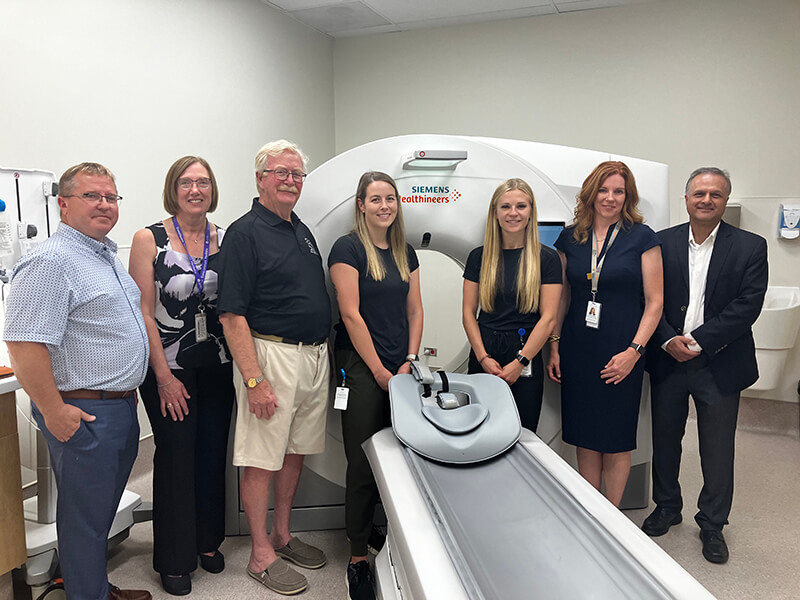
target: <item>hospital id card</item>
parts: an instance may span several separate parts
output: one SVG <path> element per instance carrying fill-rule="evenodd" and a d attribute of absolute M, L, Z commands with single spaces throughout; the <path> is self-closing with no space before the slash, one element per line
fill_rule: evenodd
<path fill-rule="evenodd" d="M 341 410 L 345 410 L 347 409 L 349 393 L 349 388 L 340 386 L 337 386 L 335 394 L 334 409 Z"/>
<path fill-rule="evenodd" d="M 208 334 L 206 316 L 205 312 L 201 310 L 201 311 L 195 314 L 195 334 L 197 342 L 202 342 L 208 340 Z"/>
<path fill-rule="evenodd" d="M 598 329 L 599 325 L 601 308 L 601 304 L 593 301 L 588 301 L 587 306 L 586 314 L 585 318 L 586 326 L 591 328 Z"/>

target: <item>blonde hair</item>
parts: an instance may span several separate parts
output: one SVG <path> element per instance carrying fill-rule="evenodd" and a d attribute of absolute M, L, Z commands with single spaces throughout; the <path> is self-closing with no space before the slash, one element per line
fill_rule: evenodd
<path fill-rule="evenodd" d="M 93 162 L 83 162 L 68 169 L 63 173 L 59 181 L 58 187 L 59 193 L 62 197 L 72 194 L 76 186 L 75 177 L 80 174 L 95 176 L 100 176 L 109 178 L 116 187 L 115 178 L 112 172 L 106 167 L 101 164 Z"/>
<path fill-rule="evenodd" d="M 577 202 L 574 212 L 574 222 L 573 239 L 580 244 L 585 243 L 594 224 L 594 203 L 600 188 L 607 178 L 613 175 L 620 175 L 625 181 L 626 196 L 621 213 L 623 224 L 626 228 L 635 223 L 643 223 L 643 218 L 638 208 L 639 198 L 635 180 L 633 174 L 625 163 L 618 161 L 607 161 L 598 165 L 585 180 L 580 191 L 577 196 Z"/>
<path fill-rule="evenodd" d="M 519 190 L 527 196 L 531 206 L 531 215 L 524 233 L 524 241 L 516 278 L 517 306 L 520 313 L 530 313 L 538 310 L 539 296 L 541 284 L 540 254 L 541 250 L 538 233 L 537 212 L 533 192 L 528 183 L 521 179 L 512 178 L 499 185 L 492 196 L 488 212 L 479 283 L 479 298 L 482 311 L 493 312 L 495 299 L 503 285 L 503 272 L 502 231 L 496 216 L 497 205 L 501 197 L 509 191 Z"/>
<path fill-rule="evenodd" d="M 386 274 L 386 268 L 370 237 L 367 227 L 365 214 L 359 209 L 359 201 L 364 202 L 366 198 L 368 186 L 374 182 L 385 182 L 391 185 L 397 199 L 397 212 L 394 222 L 388 227 L 387 236 L 391 252 L 403 282 L 408 282 L 410 277 L 405 234 L 400 198 L 396 184 L 390 175 L 382 172 L 371 171 L 363 174 L 358 183 L 354 213 L 354 226 L 352 230 L 364 247 L 366 252 L 368 273 L 376 281 L 382 281 Z"/>

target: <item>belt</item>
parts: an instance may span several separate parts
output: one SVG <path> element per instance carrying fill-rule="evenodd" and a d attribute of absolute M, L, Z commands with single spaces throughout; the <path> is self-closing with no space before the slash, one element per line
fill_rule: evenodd
<path fill-rule="evenodd" d="M 311 342 L 304 342 L 284 337 L 259 333 L 251 329 L 252 336 L 264 340 L 293 345 L 297 346 L 298 345 L 317 346 L 321 345 L 327 341 L 327 336 Z"/>
<path fill-rule="evenodd" d="M 60 391 L 59 393 L 62 398 L 73 399 L 117 399 L 126 398 L 135 394 L 135 390 L 125 391 L 107 391 L 99 390 L 77 389 L 78 390 L 64 391 Z"/>

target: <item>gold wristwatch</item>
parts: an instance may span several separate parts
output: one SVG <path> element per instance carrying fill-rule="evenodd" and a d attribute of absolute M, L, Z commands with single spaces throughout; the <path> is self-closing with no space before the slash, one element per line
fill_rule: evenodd
<path fill-rule="evenodd" d="M 264 380 L 264 378 L 263 374 L 256 378 L 249 378 L 246 382 L 247 387 L 252 389 L 253 388 L 254 388 L 260 383 Z"/>

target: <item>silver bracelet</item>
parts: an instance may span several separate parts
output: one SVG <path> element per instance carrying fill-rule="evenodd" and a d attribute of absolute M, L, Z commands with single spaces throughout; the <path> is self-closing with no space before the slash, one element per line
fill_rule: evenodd
<path fill-rule="evenodd" d="M 172 377 L 167 383 L 163 384 L 158 384 L 157 382 L 157 387 L 159 388 L 163 388 L 169 386 L 176 378 L 174 374 L 173 375 Z"/>

